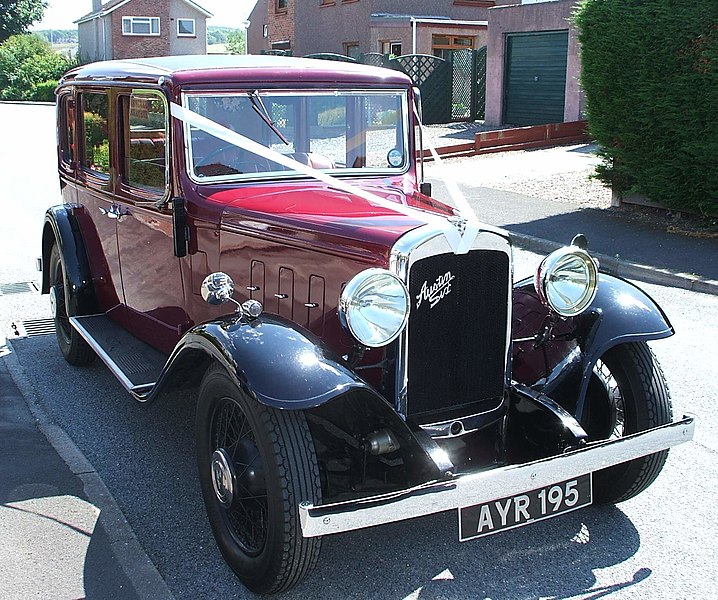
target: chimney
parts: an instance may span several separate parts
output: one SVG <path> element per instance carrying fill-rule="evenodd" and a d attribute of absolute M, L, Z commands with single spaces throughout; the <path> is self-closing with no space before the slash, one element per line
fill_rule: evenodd
<path fill-rule="evenodd" d="M 101 11 L 103 2 L 103 0 L 92 0 L 92 11 L 93 13 Z"/>

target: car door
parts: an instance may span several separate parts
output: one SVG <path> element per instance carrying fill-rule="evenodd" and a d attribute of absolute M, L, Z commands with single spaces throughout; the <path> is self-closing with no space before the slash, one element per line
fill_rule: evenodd
<path fill-rule="evenodd" d="M 119 94 L 117 101 L 118 153 L 118 179 L 116 191 L 116 202 L 119 208 L 117 223 L 117 236 L 124 296 L 133 334 L 162 351 L 169 353 L 188 326 L 189 320 L 185 311 L 184 292 L 180 260 L 174 253 L 172 212 L 170 199 L 169 156 L 169 113 L 166 98 L 157 90 L 134 90 Z"/>
<path fill-rule="evenodd" d="M 93 284 L 100 309 L 122 325 L 126 326 L 119 256 L 117 242 L 117 224 L 113 172 L 111 166 L 111 91 L 104 88 L 83 88 L 77 93 L 76 104 L 78 108 L 77 139 L 78 150 L 76 205 L 73 212 L 81 231 L 93 278 Z M 65 202 L 69 199 L 65 194 Z"/>

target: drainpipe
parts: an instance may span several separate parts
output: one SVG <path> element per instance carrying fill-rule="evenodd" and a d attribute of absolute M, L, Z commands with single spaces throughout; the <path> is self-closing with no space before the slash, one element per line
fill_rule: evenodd
<path fill-rule="evenodd" d="M 106 23 L 105 19 L 101 16 L 102 28 L 103 50 L 103 60 L 107 60 L 107 50 L 106 27 Z"/>
<path fill-rule="evenodd" d="M 417 20 L 413 17 L 411 17 L 412 31 L 412 54 L 417 54 Z"/>

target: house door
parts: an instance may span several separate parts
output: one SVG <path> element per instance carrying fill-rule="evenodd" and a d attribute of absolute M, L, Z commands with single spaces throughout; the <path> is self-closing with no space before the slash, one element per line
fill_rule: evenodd
<path fill-rule="evenodd" d="M 508 34 L 507 39 L 507 49 L 504 88 L 504 104 L 503 123 L 516 125 L 533 125 L 563 122 L 564 114 L 568 42 L 568 31 L 557 31 L 523 34 Z"/>

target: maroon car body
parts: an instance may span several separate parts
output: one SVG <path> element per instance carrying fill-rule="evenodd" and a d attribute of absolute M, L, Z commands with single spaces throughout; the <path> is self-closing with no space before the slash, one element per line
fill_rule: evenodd
<path fill-rule="evenodd" d="M 578 508 L 593 500 L 617 501 L 639 493 L 657 477 L 669 446 L 688 439 L 678 428 L 693 430 L 690 417 L 673 424 L 667 390 L 645 341 L 673 334 L 667 318 L 651 299 L 628 282 L 599 273 L 584 248 L 570 245 L 547 258 L 534 282 L 512 282 L 512 251 L 508 233 L 481 224 L 463 210 L 428 197 L 418 156 L 420 98 L 405 74 L 352 64 L 271 57 L 172 57 L 89 64 L 68 73 L 58 87 L 58 162 L 64 204 L 48 210 L 43 236 L 43 292 L 52 294 L 59 346 L 68 362 L 81 366 L 99 355 L 137 401 L 154 400 L 160 391 L 200 383 L 197 417 L 197 450 L 201 487 L 215 536 L 226 560 L 248 587 L 264 593 L 293 587 L 316 564 L 321 536 L 452 508 L 458 510 L 462 540 Z M 517 506 L 509 523 L 502 502 Z M 648 379 L 636 376 L 650 367 Z"/>

